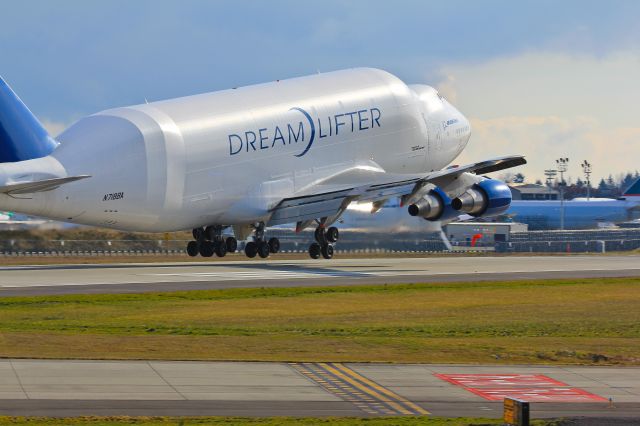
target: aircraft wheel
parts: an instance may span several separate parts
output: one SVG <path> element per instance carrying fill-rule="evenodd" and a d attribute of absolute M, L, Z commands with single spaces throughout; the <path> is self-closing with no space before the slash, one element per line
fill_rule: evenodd
<path fill-rule="evenodd" d="M 227 253 L 227 247 L 224 241 L 220 242 L 215 243 L 215 252 L 218 257 L 224 257 Z"/>
<path fill-rule="evenodd" d="M 198 255 L 199 253 L 198 243 L 195 241 L 190 241 L 187 245 L 187 253 L 190 257 L 194 257 Z"/>
<path fill-rule="evenodd" d="M 202 257 L 212 257 L 215 252 L 215 247 L 213 242 L 209 241 L 204 241 L 200 244 L 199 249 L 199 251 Z"/>
<path fill-rule="evenodd" d="M 236 238 L 232 237 L 228 237 L 225 241 L 227 252 L 234 253 L 237 251 L 237 242 Z"/>
<path fill-rule="evenodd" d="M 251 241 L 245 245 L 245 252 L 246 256 L 250 258 L 254 258 L 257 254 L 258 250 L 257 244 L 255 242 Z"/>
<path fill-rule="evenodd" d="M 337 227 L 329 227 L 326 233 L 326 240 L 331 243 L 334 243 L 338 241 L 339 237 L 339 231 Z"/>
<path fill-rule="evenodd" d="M 314 235 L 316 242 L 317 242 L 321 245 L 326 244 L 327 240 L 326 241 L 326 236 L 325 229 L 320 226 L 316 228 Z"/>
<path fill-rule="evenodd" d="M 203 234 L 204 238 L 210 241 L 215 241 L 216 239 L 216 230 L 214 226 L 207 226 L 204 230 Z"/>
<path fill-rule="evenodd" d="M 270 250 L 271 253 L 278 253 L 280 249 L 280 243 L 278 238 L 272 237 L 274 238 L 269 239 L 268 243 Z"/>
<path fill-rule="evenodd" d="M 258 244 L 258 255 L 262 258 L 266 258 L 269 256 L 270 252 L 270 247 L 268 243 L 264 241 L 260 241 Z"/>
<path fill-rule="evenodd" d="M 321 255 L 321 248 L 320 244 L 316 243 L 312 243 L 309 247 L 309 254 L 312 259 L 318 259 Z"/>
<path fill-rule="evenodd" d="M 204 229 L 200 227 L 201 228 L 194 228 L 192 231 L 193 238 L 197 241 L 201 241 L 203 239 L 204 235 Z"/>
<path fill-rule="evenodd" d="M 322 256 L 326 259 L 332 259 L 334 254 L 334 249 L 332 245 L 328 244 L 322 246 L 321 251 Z"/>

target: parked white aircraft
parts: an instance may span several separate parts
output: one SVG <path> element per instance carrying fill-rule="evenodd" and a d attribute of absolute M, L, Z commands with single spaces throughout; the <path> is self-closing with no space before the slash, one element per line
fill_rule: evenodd
<path fill-rule="evenodd" d="M 457 216 L 461 211 L 476 216 L 499 214 L 509 207 L 511 196 L 506 184 L 479 175 L 526 163 L 522 156 L 509 156 L 442 170 L 465 148 L 471 133 L 468 120 L 431 87 L 424 85 L 407 85 L 393 75 L 377 69 L 350 69 L 182 98 L 108 110 L 83 118 L 53 139 L 3 80 L 0 84 L 0 208 L 63 221 L 126 230 L 160 232 L 193 229 L 194 240 L 186 247 L 190 256 L 222 256 L 237 249 L 237 239 L 250 239 L 244 250 L 249 257 L 266 257 L 279 250 L 278 239 L 265 239 L 264 226 L 291 223 L 299 230 L 316 224 L 316 241 L 308 248 L 312 258 L 331 258 L 340 233 L 332 225 L 352 201 L 372 201 L 376 210 L 389 198 L 401 196 L 411 214 L 434 220 Z M 232 228 L 236 238 L 226 236 L 226 228 Z"/>

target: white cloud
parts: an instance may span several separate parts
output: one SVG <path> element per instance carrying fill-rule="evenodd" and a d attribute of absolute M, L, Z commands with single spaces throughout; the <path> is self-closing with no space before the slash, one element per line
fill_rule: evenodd
<path fill-rule="evenodd" d="M 55 137 L 68 127 L 68 124 L 47 119 L 43 119 L 41 122 L 42 124 L 51 136 L 55 138 Z"/>
<path fill-rule="evenodd" d="M 555 158 L 567 157 L 571 159 L 569 172 L 573 176 L 581 175 L 579 163 L 586 159 L 593 163 L 595 178 L 640 168 L 637 155 L 640 148 L 640 120 L 638 102 L 640 95 L 640 54 L 619 53 L 604 57 L 574 56 L 551 53 L 529 53 L 514 57 L 497 59 L 477 64 L 457 64 L 441 69 L 442 80 L 439 86 L 443 93 L 457 99 L 456 106 L 471 119 L 473 131 L 468 148 L 462 155 L 460 162 L 474 161 L 494 155 L 521 153 L 527 156 L 529 163 L 520 170 L 531 180 L 543 177 L 544 169 L 553 168 Z"/>

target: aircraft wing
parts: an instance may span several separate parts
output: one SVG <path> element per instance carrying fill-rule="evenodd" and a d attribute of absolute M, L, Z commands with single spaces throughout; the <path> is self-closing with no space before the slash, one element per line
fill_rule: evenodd
<path fill-rule="evenodd" d="M 420 196 L 420 189 L 429 183 L 439 186 L 443 185 L 455 179 L 462 173 L 484 174 L 526 164 L 524 156 L 506 156 L 467 165 L 451 167 L 424 175 L 390 174 L 378 167 L 372 166 L 366 166 L 354 167 L 326 178 L 305 189 L 305 195 L 288 198 L 281 201 L 271 210 L 272 214 L 269 221 L 269 225 L 276 225 L 296 222 L 300 223 L 320 218 L 330 218 L 327 222 L 334 222 L 352 201 L 376 201 L 388 199 L 394 197 L 403 197 L 405 203 L 411 202 L 412 197 Z"/>

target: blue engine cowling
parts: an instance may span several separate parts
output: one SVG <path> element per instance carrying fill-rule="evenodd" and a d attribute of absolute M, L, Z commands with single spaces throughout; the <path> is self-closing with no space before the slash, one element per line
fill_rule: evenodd
<path fill-rule="evenodd" d="M 418 216 L 430 221 L 445 221 L 457 217 L 460 213 L 452 208 L 452 201 L 443 190 L 436 187 L 415 203 L 408 206 L 408 211 L 411 216 Z"/>
<path fill-rule="evenodd" d="M 510 188 L 503 182 L 492 179 L 485 179 L 480 182 L 475 184 L 461 195 L 451 201 L 451 205 L 454 210 L 468 214 L 475 217 L 486 216 L 493 216 L 498 215 L 504 212 L 509 208 L 512 198 Z"/>

